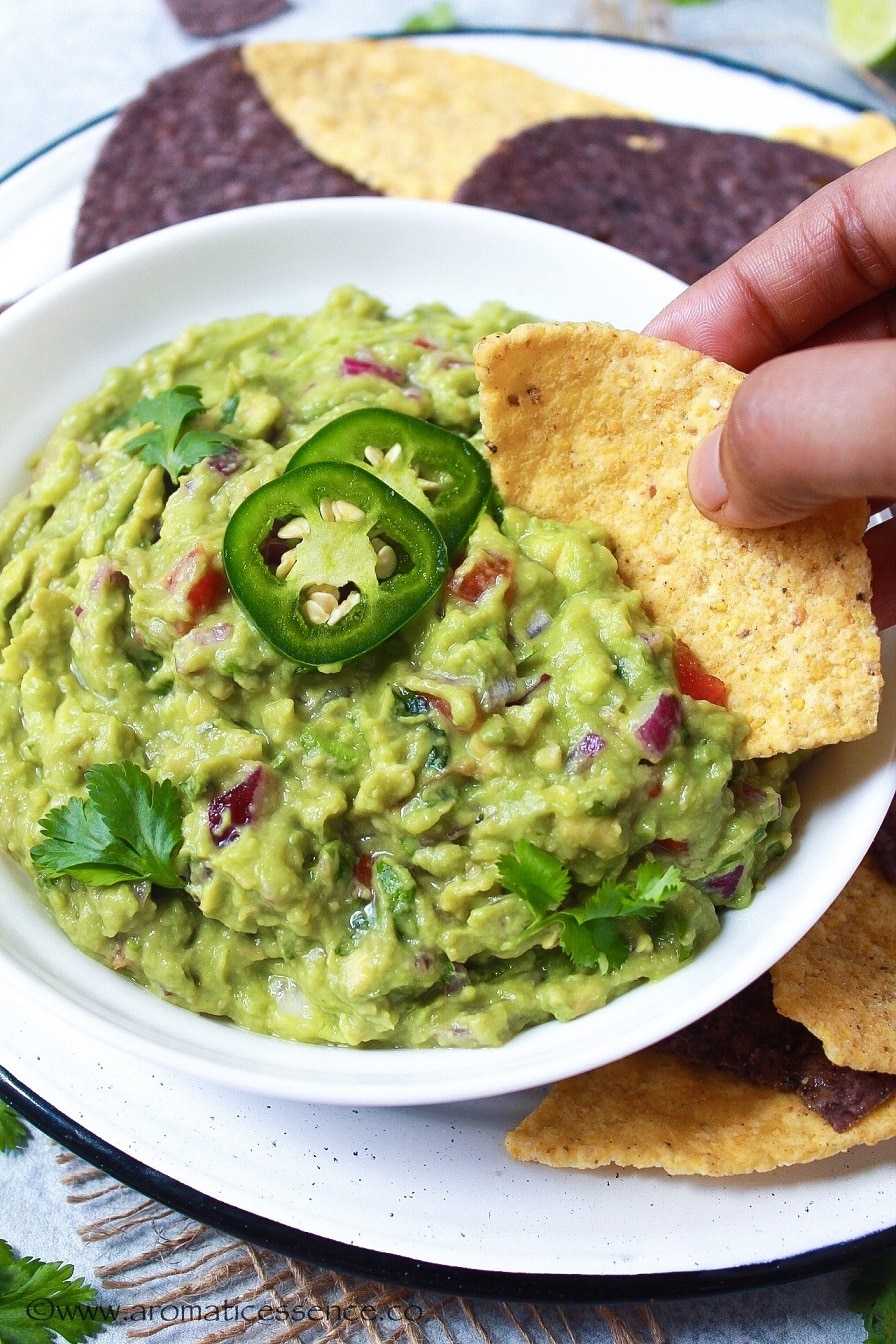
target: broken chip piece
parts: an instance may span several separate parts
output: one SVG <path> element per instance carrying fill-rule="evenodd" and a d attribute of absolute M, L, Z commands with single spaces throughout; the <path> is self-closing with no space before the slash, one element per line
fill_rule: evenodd
<path fill-rule="evenodd" d="M 535 323 L 483 339 L 475 349 L 483 429 L 496 482 L 504 499 L 537 515 L 562 521 L 595 520 L 606 528 L 624 583 L 640 591 L 650 618 L 675 630 L 707 671 L 728 686 L 728 708 L 744 716 L 751 727 L 742 754 L 755 758 L 862 737 L 874 731 L 882 682 L 879 641 L 870 607 L 870 564 L 861 538 L 869 514 L 863 500 L 835 504 L 804 520 L 757 532 L 721 527 L 703 517 L 691 501 L 686 480 L 688 459 L 698 440 L 723 419 L 743 375 L 732 368 L 677 345 L 598 324 Z"/>
<path fill-rule="evenodd" d="M 796 1093 L 807 1107 L 817 1113 L 836 1131 L 845 1132 L 896 1092 L 896 1077 L 891 1073 L 838 1066 L 825 1055 L 820 1040 L 801 1023 L 783 1015 L 775 1008 L 771 977 L 766 973 L 712 1012 L 661 1042 L 657 1048 L 692 1063 L 705 1064 L 775 1090 Z"/>
<path fill-rule="evenodd" d="M 858 166 L 896 147 L 896 124 L 881 113 L 866 110 L 844 125 L 823 129 L 810 126 L 801 126 L 782 128 L 773 139 L 794 143 L 842 159 L 852 166 Z"/>
<path fill-rule="evenodd" d="M 881 875 L 871 861 L 866 859 L 839 897 L 822 918 L 772 970 L 775 1005 L 781 1014 L 802 1024 L 822 1042 L 826 1056 L 836 1064 L 860 1070 L 876 1070 L 896 1074 L 896 888 Z"/>
<path fill-rule="evenodd" d="M 654 1048 L 555 1085 L 545 1100 L 506 1137 L 506 1148 L 513 1158 L 560 1167 L 588 1169 L 614 1164 L 636 1168 L 658 1167 L 674 1175 L 734 1176 L 808 1162 L 896 1136 L 896 1098 L 891 1098 L 841 1134 L 795 1096 L 721 1072 L 705 1064 L 690 1063 Z"/>

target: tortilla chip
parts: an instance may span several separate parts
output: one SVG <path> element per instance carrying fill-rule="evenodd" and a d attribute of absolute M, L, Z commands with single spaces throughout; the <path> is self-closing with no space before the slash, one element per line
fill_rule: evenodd
<path fill-rule="evenodd" d="M 838 1133 L 793 1095 L 780 1093 L 650 1049 L 605 1067 L 556 1084 L 546 1099 L 507 1136 L 506 1147 L 512 1158 L 560 1167 L 590 1169 L 612 1164 L 637 1168 L 659 1167 L 674 1175 L 732 1176 L 808 1162 L 896 1136 L 896 1098 L 890 1100 L 843 1133 Z"/>
<path fill-rule="evenodd" d="M 779 131 L 773 139 L 792 142 L 842 159 L 853 166 L 858 166 L 896 147 L 896 124 L 882 114 L 868 111 L 860 114 L 848 124 L 824 130 L 809 126 L 788 127 Z"/>
<path fill-rule="evenodd" d="M 449 200 L 476 163 L 504 137 L 514 135 L 524 127 L 558 117 L 625 114 L 630 111 L 613 102 L 548 81 L 523 69 L 480 55 L 419 46 L 403 40 L 361 41 L 252 44 L 243 48 L 244 61 L 273 109 L 311 151 L 378 190 L 392 196 Z"/>
<path fill-rule="evenodd" d="M 834 1063 L 860 1070 L 896 1073 L 896 888 L 881 876 L 870 861 L 865 861 L 824 916 L 772 970 L 775 1006 L 781 1014 L 801 1023 L 821 1040 L 826 1056 Z"/>
<path fill-rule="evenodd" d="M 475 351 L 483 427 L 498 488 L 508 502 L 562 521 L 593 519 L 605 526 L 625 583 L 640 591 L 648 614 L 686 641 L 708 672 L 725 680 L 730 709 L 744 716 L 751 727 L 742 754 L 758 757 L 858 738 L 874 732 L 881 686 L 879 641 L 869 605 L 870 567 L 862 539 L 868 511 L 862 500 L 836 504 L 808 519 L 765 531 L 723 528 L 705 519 L 691 502 L 686 483 L 687 461 L 698 440 L 724 418 L 742 373 L 677 345 L 598 324 L 528 324 L 481 341 Z"/>

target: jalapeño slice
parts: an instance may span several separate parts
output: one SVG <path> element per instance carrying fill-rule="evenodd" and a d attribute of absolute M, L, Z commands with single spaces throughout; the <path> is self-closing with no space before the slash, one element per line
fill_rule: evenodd
<path fill-rule="evenodd" d="M 233 595 L 262 635 L 287 658 L 309 667 L 344 663 L 374 648 L 410 621 L 437 594 L 447 574 L 448 556 L 443 538 L 427 517 L 377 477 L 343 462 L 326 462 L 295 469 L 254 491 L 240 504 L 230 520 L 223 540 L 223 563 Z"/>
<path fill-rule="evenodd" d="M 491 474 L 487 463 L 469 440 L 424 420 L 382 408 L 368 408 L 351 411 L 329 422 L 296 451 L 287 471 L 313 462 L 338 461 L 350 463 L 378 476 L 430 518 L 444 537 L 449 557 L 454 555 L 471 531 L 491 492 Z"/>

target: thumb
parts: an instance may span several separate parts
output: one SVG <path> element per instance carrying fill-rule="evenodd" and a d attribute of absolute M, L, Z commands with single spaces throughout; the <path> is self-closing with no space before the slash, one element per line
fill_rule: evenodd
<path fill-rule="evenodd" d="M 873 496 L 896 496 L 896 340 L 813 348 L 788 354 L 759 366 L 736 391 L 726 422 L 698 445 L 689 465 L 689 487 L 697 508 L 717 522 L 746 527 L 771 526 L 808 515 L 833 500 Z"/>

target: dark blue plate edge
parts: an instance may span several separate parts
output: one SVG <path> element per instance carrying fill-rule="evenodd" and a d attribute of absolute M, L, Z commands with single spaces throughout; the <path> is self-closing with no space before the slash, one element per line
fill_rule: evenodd
<path fill-rule="evenodd" d="M 61 146 L 92 129 L 105 121 L 109 121 L 117 115 L 119 109 L 115 108 L 98 115 L 59 136 L 50 142 L 40 147 L 5 171 L 0 177 L 0 187 L 29 166 Z"/>
<path fill-rule="evenodd" d="M 606 1304 L 704 1297 L 778 1285 L 844 1268 L 896 1251 L 896 1227 L 841 1244 L 767 1263 L 721 1270 L 699 1270 L 631 1276 L 618 1275 L 522 1274 L 447 1266 L 346 1244 L 287 1227 L 204 1194 L 127 1155 L 63 1114 L 0 1066 L 0 1097 L 33 1125 L 73 1153 L 142 1194 L 228 1235 L 317 1266 L 408 1289 L 472 1298 L 523 1303 Z"/>
<path fill-rule="evenodd" d="M 896 1251 L 896 1227 L 843 1243 L 756 1266 L 633 1276 L 524 1275 L 459 1268 L 368 1250 L 296 1230 L 206 1196 L 125 1154 L 64 1115 L 0 1066 L 0 1096 L 36 1127 L 70 1151 L 143 1194 L 212 1227 L 265 1248 L 319 1265 L 407 1288 L 499 1301 L 600 1304 L 708 1296 L 776 1285 L 841 1269 Z M 868 105 L 840 97 L 816 86 L 714 53 L 676 45 L 643 41 L 615 35 L 507 28 L 458 28 L 430 34 L 377 33 L 372 37 L 437 37 L 454 34 L 548 37 L 587 42 L 599 41 L 671 52 L 794 87 L 852 111 L 866 111 Z M 117 115 L 118 108 L 100 114 L 41 147 L 0 175 L 0 186 L 60 146 Z"/>

